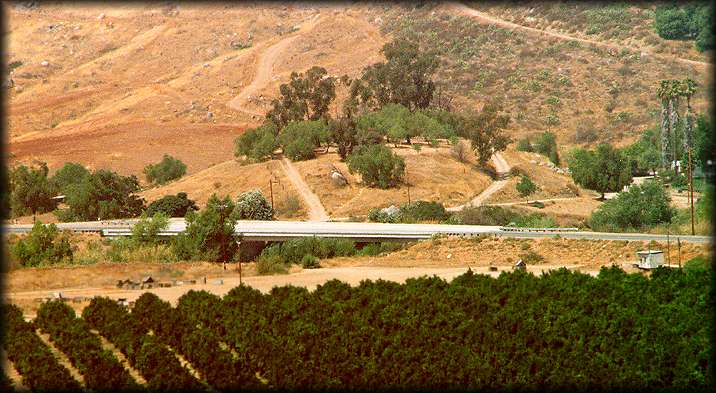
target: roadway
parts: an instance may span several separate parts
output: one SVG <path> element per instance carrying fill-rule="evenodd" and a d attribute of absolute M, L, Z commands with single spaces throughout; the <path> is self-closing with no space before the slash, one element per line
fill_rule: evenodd
<path fill-rule="evenodd" d="M 573 228 L 507 228 L 496 226 L 428 224 L 391 224 L 364 222 L 317 222 L 295 221 L 239 221 L 234 230 L 245 240 L 279 241 L 302 237 L 312 237 L 346 238 L 358 241 L 411 241 L 430 238 L 437 235 L 458 236 L 490 235 L 519 238 L 541 238 L 558 236 L 571 239 L 642 241 L 676 241 L 677 237 L 683 242 L 696 243 L 711 243 L 711 236 L 670 235 L 639 233 L 614 233 L 577 231 Z M 131 232 L 131 227 L 136 219 L 65 223 L 56 224 L 60 229 L 78 232 L 96 232 L 108 236 L 128 236 Z M 177 235 L 185 230 L 186 224 L 183 218 L 170 219 L 169 227 L 159 235 L 167 236 Z M 3 227 L 9 233 L 26 233 L 31 230 L 32 224 L 10 224 Z"/>

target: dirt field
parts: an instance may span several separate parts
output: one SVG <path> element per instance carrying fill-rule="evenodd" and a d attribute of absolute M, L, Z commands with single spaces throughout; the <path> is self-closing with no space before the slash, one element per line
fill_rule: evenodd
<path fill-rule="evenodd" d="M 631 272 L 638 271 L 628 265 L 636 260 L 636 251 L 649 248 L 646 242 L 574 240 L 570 239 L 516 239 L 488 237 L 473 239 L 445 238 L 419 242 L 405 249 L 377 257 L 344 257 L 320 261 L 322 269 L 304 270 L 296 266 L 292 267 L 289 275 L 257 276 L 255 263 L 242 263 L 243 282 L 267 293 L 273 286 L 290 284 L 312 288 L 334 278 L 356 285 L 363 279 L 383 279 L 401 282 L 408 278 L 435 274 L 448 280 L 463 273 L 469 268 L 478 273 L 496 275 L 503 271 L 511 271 L 514 264 L 520 258 L 528 260 L 525 254 L 533 252 L 545 259 L 541 261 L 529 261 L 527 270 L 536 274 L 556 268 L 564 267 L 595 275 L 602 266 L 618 265 Z M 157 281 L 186 280 L 207 278 L 207 285 L 202 283 L 164 288 L 155 288 L 148 290 L 173 303 L 188 290 L 206 290 L 221 296 L 240 283 L 236 264 L 229 264 L 229 270 L 223 270 L 221 265 L 203 262 L 162 264 L 137 262 L 125 264 L 101 263 L 86 266 L 16 269 L 7 274 L 5 299 L 21 306 L 28 315 L 33 315 L 39 305 L 36 299 L 61 291 L 65 297 L 100 295 L 135 300 L 143 291 L 116 288 L 116 281 L 128 278 L 137 281 L 146 276 L 151 276 Z M 681 244 L 681 263 L 699 255 L 710 256 L 710 249 L 707 245 Z M 678 264 L 679 252 L 672 243 L 670 256 L 672 264 Z M 85 301 L 68 303 L 79 311 L 89 303 Z M 653 243 L 650 248 L 667 250 L 666 244 Z M 211 283 L 218 278 L 224 279 L 222 284 Z M 496 266 L 498 271 L 488 271 L 490 266 Z"/>
<path fill-rule="evenodd" d="M 332 152 L 319 156 L 314 160 L 297 162 L 293 165 L 298 169 L 305 181 L 318 196 L 330 216 L 342 218 L 353 216 L 366 215 L 371 208 L 386 207 L 392 204 L 398 206 L 408 202 L 408 188 L 405 184 L 386 190 L 364 187 L 360 181 L 360 175 L 349 173 L 346 163 L 341 162 L 337 153 Z M 405 159 L 407 176 L 410 187 L 410 196 L 412 201 L 420 200 L 439 201 L 447 206 L 463 204 L 489 186 L 491 180 L 489 176 L 475 169 L 473 164 L 459 162 L 451 156 L 447 147 L 433 148 L 424 145 L 420 153 L 406 146 L 392 149 Z M 347 178 L 348 186 L 335 186 L 330 177 L 332 167 L 336 168 Z"/>

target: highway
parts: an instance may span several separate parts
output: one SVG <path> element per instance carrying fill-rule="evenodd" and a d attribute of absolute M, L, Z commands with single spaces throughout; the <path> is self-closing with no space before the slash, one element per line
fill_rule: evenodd
<path fill-rule="evenodd" d="M 574 228 L 507 228 L 495 226 L 426 224 L 390 224 L 363 222 L 317 222 L 295 221 L 239 221 L 235 228 L 236 233 L 241 235 L 243 240 L 250 241 L 254 240 L 277 241 L 310 236 L 351 239 L 355 241 L 411 241 L 430 238 L 437 235 L 467 236 L 486 235 L 520 238 L 542 238 L 559 236 L 563 238 L 598 240 L 652 241 L 667 242 L 667 235 L 636 233 L 610 233 L 578 231 Z M 131 233 L 131 228 L 136 219 L 65 223 L 56 224 L 60 229 L 78 232 L 96 232 L 108 237 L 127 236 Z M 159 235 L 173 236 L 185 231 L 186 224 L 183 218 L 170 219 L 169 227 Z M 682 242 L 697 243 L 711 243 L 711 236 L 670 235 L 669 239 L 676 242 L 677 236 Z M 7 233 L 27 233 L 32 229 L 32 224 L 11 224 L 3 226 Z"/>

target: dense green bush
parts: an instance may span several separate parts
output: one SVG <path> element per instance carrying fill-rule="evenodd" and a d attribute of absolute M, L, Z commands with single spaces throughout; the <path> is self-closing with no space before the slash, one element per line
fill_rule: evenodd
<path fill-rule="evenodd" d="M 107 170 L 97 170 L 77 183 L 68 185 L 65 192 L 65 202 L 70 208 L 56 211 L 58 218 L 63 221 L 84 221 L 136 217 L 145 209 L 144 200 L 134 194 L 139 191 L 139 183 L 135 176 L 126 177 Z"/>
<path fill-rule="evenodd" d="M 10 173 L 10 208 L 14 217 L 30 214 L 43 213 L 51 211 L 55 209 L 58 204 L 51 198 L 56 195 L 57 189 L 54 185 L 48 178 L 49 169 L 45 163 L 40 163 L 39 168 L 32 168 L 22 165 L 13 168 Z"/>
<path fill-rule="evenodd" d="M 232 213 L 232 218 L 235 220 L 274 220 L 274 210 L 261 192 L 260 190 L 252 190 L 239 195 L 237 199 L 236 205 Z"/>
<path fill-rule="evenodd" d="M 518 151 L 529 152 L 533 152 L 534 148 L 531 143 L 528 137 L 525 138 L 521 139 L 518 142 L 516 147 Z"/>
<path fill-rule="evenodd" d="M 269 122 L 259 127 L 247 130 L 235 140 L 235 147 L 234 154 L 236 157 L 245 156 L 252 162 L 259 162 L 271 158 L 273 152 L 279 145 L 277 136 L 278 134 L 278 129 L 273 123 Z"/>
<path fill-rule="evenodd" d="M 148 182 L 160 185 L 182 177 L 186 172 L 187 167 L 183 162 L 171 156 L 165 154 L 159 163 L 146 166 L 143 171 Z"/>
<path fill-rule="evenodd" d="M 641 185 L 632 185 L 627 192 L 620 193 L 613 199 L 607 201 L 596 209 L 592 214 L 589 220 L 589 226 L 593 229 L 599 231 L 618 231 L 647 229 L 660 223 L 670 222 L 675 213 L 670 204 L 670 199 L 660 182 L 648 181 Z"/>
<path fill-rule="evenodd" d="M 330 136 L 330 131 L 326 122 L 319 120 L 309 121 L 289 122 L 279 137 L 285 155 L 294 161 L 305 160 L 316 157 L 314 149 L 327 142 Z"/>
<path fill-rule="evenodd" d="M 34 224 L 32 229 L 24 239 L 19 239 L 13 246 L 11 250 L 12 254 L 20 263 L 23 267 L 32 267 L 42 265 L 47 263 L 51 264 L 66 261 L 71 261 L 73 257 L 73 250 L 69 239 L 69 235 L 60 232 L 55 224 L 44 225 L 38 220 Z"/>
<path fill-rule="evenodd" d="M 168 216 L 161 212 L 149 217 L 145 215 L 140 216 L 139 221 L 134 224 L 131 231 L 132 233 L 131 238 L 135 243 L 140 244 L 144 243 L 155 244 L 159 243 L 159 232 L 166 230 L 169 222 Z"/>
<path fill-rule="evenodd" d="M 520 215 L 511 210 L 498 206 L 478 206 L 476 207 L 466 207 L 456 214 L 459 218 L 460 223 L 467 225 L 477 225 L 504 226 L 515 221 Z"/>
<path fill-rule="evenodd" d="M 516 189 L 522 197 L 527 197 L 537 191 L 538 188 L 527 175 L 522 175 L 520 181 L 515 185 Z"/>
<path fill-rule="evenodd" d="M 397 185 L 404 175 L 405 165 L 403 158 L 394 153 L 388 148 L 382 145 L 370 145 L 368 146 L 362 146 L 348 156 L 348 168 L 351 173 L 359 173 L 364 183 L 369 187 L 374 187 L 386 189 Z"/>
<path fill-rule="evenodd" d="M 655 12 L 655 21 L 654 25 L 659 36 L 665 39 L 688 39 L 695 40 L 695 46 L 700 51 L 714 48 L 713 23 L 714 23 L 712 6 L 708 3 L 704 2 L 691 2 L 683 4 L 670 4 L 660 5 Z"/>
<path fill-rule="evenodd" d="M 187 226 L 185 232 L 181 233 L 175 237 L 174 246 L 174 253 L 179 260 L 203 260 L 221 262 L 226 262 L 234 259 L 238 246 L 236 242 L 235 231 L 236 220 L 232 217 L 235 206 L 228 196 L 221 198 L 213 194 L 209 199 L 205 208 L 197 213 L 189 211 L 186 217 Z"/>
<path fill-rule="evenodd" d="M 540 134 L 534 144 L 534 151 L 539 153 L 547 157 L 556 165 L 560 165 L 560 161 L 556 141 L 556 135 L 551 132 L 545 132 L 542 134 Z"/>
<path fill-rule="evenodd" d="M 355 243 L 350 240 L 330 238 L 306 237 L 273 244 L 264 249 L 258 259 L 267 258 L 275 258 L 272 256 L 278 256 L 278 260 L 284 265 L 293 264 L 302 264 L 303 259 L 307 254 L 322 259 L 343 256 L 350 256 L 355 254 Z"/>
<path fill-rule="evenodd" d="M 198 208 L 193 200 L 188 199 L 187 194 L 183 192 L 180 192 L 175 195 L 167 195 L 149 204 L 145 212 L 147 216 L 152 216 L 160 212 L 170 217 L 184 217 L 189 210 L 198 210 Z"/>
<path fill-rule="evenodd" d="M 629 160 L 625 156 L 623 152 L 603 142 L 594 150 L 575 149 L 569 162 L 569 166 L 574 182 L 585 188 L 592 189 L 602 194 L 601 199 L 604 199 L 604 193 L 609 192 L 620 192 L 624 186 L 629 185 L 632 179 L 630 164 Z"/>
<path fill-rule="evenodd" d="M 50 180 L 52 183 L 60 193 L 65 193 L 68 187 L 68 186 L 76 184 L 82 181 L 86 177 L 92 173 L 82 165 L 77 163 L 68 162 L 54 174 Z"/>
<path fill-rule="evenodd" d="M 424 201 L 420 200 L 407 204 L 402 205 L 395 214 L 389 214 L 376 208 L 369 211 L 368 217 L 370 221 L 385 223 L 413 223 L 425 221 L 444 221 L 450 216 L 442 203 L 436 202 Z"/>

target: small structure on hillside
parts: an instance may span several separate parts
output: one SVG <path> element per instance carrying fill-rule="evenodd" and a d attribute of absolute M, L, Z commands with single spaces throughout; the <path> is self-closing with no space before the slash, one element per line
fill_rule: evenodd
<path fill-rule="evenodd" d="M 525 271 L 526 269 L 526 263 L 521 259 L 520 258 L 514 266 L 514 270 L 520 270 Z"/>
<path fill-rule="evenodd" d="M 636 267 L 643 269 L 653 269 L 663 265 L 664 263 L 664 256 L 662 251 L 658 250 L 644 250 L 636 252 L 639 260 Z"/>

